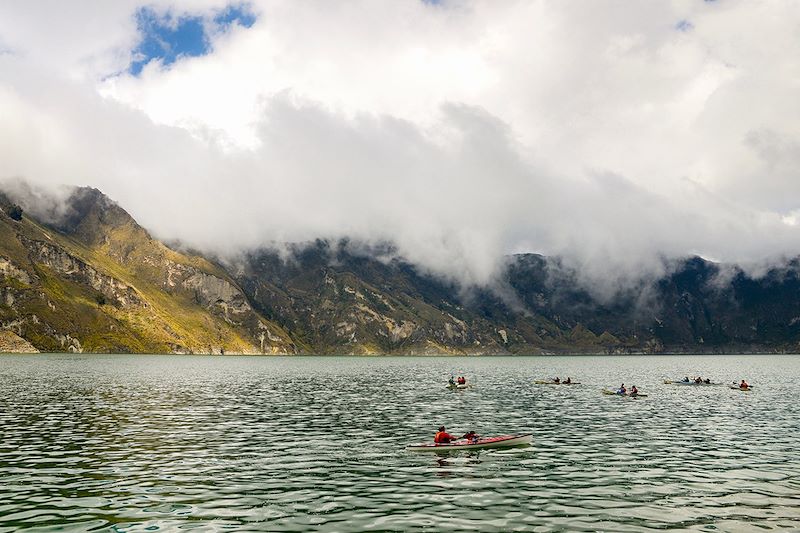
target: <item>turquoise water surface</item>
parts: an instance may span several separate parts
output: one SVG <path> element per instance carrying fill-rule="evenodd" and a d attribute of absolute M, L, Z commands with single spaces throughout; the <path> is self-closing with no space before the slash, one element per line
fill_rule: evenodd
<path fill-rule="evenodd" d="M 0 357 L 0 532 L 113 530 L 278 531 L 478 530 L 485 531 L 640 531 L 654 529 L 725 531 L 800 528 L 800 356 L 457 357 L 453 358 L 32 355 Z M 473 428 L 481 434 L 534 433 L 532 447 L 441 456 L 405 452 L 406 444 L 430 440 L 440 423 L 459 433 Z M 727 382 L 746 378 L 755 388 L 747 393 L 727 388 L 664 385 L 663 381 L 696 374 Z M 600 389 L 622 383 L 637 385 L 648 398 L 632 399 L 601 395 Z M 444 389 L 449 374 L 465 374 L 475 386 L 464 392 Z M 534 385 L 532 381 L 557 375 L 582 382 L 577 387 Z"/>

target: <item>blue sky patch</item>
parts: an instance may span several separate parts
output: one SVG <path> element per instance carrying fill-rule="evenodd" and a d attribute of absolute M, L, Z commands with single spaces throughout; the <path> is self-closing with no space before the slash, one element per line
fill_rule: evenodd
<path fill-rule="evenodd" d="M 223 28 L 228 28 L 231 24 L 236 23 L 246 28 L 248 28 L 252 26 L 256 19 L 255 15 L 248 10 L 245 6 L 239 5 L 237 6 L 228 6 L 227 8 L 216 15 L 213 20 L 216 25 Z"/>
<path fill-rule="evenodd" d="M 211 51 L 209 31 L 226 31 L 233 23 L 249 28 L 257 18 L 243 5 L 232 5 L 208 18 L 200 15 L 191 15 L 187 14 L 176 17 L 172 13 L 160 14 L 150 7 L 145 7 L 138 9 L 135 16 L 141 40 L 133 52 L 133 58 L 128 71 L 135 76 L 139 74 L 146 64 L 155 59 L 160 60 L 163 65 L 169 65 L 182 57 L 195 57 L 205 55 Z"/>

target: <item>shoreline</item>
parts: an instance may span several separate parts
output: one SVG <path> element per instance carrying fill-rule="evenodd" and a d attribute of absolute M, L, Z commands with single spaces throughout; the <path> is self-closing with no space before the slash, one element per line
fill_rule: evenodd
<path fill-rule="evenodd" d="M 377 358 L 393 357 L 402 358 L 482 358 L 505 357 L 513 358 L 560 357 L 584 357 L 588 356 L 611 357 L 626 357 L 695 356 L 731 356 L 800 355 L 800 352 L 780 351 L 694 352 L 690 351 L 649 353 L 642 352 L 620 353 L 583 352 L 539 353 L 394 353 L 314 353 L 292 354 L 259 354 L 237 353 L 185 353 L 161 352 L 157 353 L 145 352 L 74 352 L 70 351 L 58 352 L 22 352 L 0 351 L 0 357 L 7 356 L 72 355 L 101 356 L 122 356 L 126 355 L 147 356 L 200 356 L 220 358 L 235 357 L 299 358 L 308 357 L 340 358 L 344 357 Z"/>

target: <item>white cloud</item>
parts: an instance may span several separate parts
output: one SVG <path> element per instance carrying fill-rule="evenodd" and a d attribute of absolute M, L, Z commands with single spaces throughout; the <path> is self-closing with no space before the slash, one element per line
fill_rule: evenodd
<path fill-rule="evenodd" d="M 154 62 L 137 77 L 123 73 L 138 39 L 133 14 L 139 5 L 132 1 L 64 6 L 59 2 L 0 6 L 0 40 L 15 53 L 0 55 L 0 155 L 6 175 L 23 176 L 38 182 L 91 184 L 103 189 L 159 235 L 224 252 L 275 241 L 345 236 L 396 242 L 404 255 L 433 270 L 478 283 L 490 279 L 503 252 L 536 251 L 567 256 L 593 280 L 621 280 L 661 268 L 661 258 L 695 253 L 721 260 L 749 262 L 798 253 L 800 230 L 795 221 L 800 204 L 800 86 L 800 43 L 796 38 L 800 4 L 789 0 L 704 2 L 453 1 L 442 4 L 361 0 L 342 2 L 263 1 L 252 4 L 258 18 L 253 26 L 213 34 L 210 55 L 182 59 L 166 68 Z M 224 7 L 225 2 L 164 2 L 155 9 L 207 14 Z"/>

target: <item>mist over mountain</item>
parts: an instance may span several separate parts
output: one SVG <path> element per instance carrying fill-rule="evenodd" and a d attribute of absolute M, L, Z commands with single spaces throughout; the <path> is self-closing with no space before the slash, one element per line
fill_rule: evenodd
<path fill-rule="evenodd" d="M 797 72 L 800 44 L 795 37 L 800 9 L 795 3 L 753 4 L 747 1 L 634 3 L 621 11 L 614 2 L 515 2 L 503 5 L 480 0 L 432 2 L 353 2 L 335 7 L 266 0 L 233 5 L 221 0 L 131 2 L 47 6 L 51 28 L 41 26 L 43 4 L 0 6 L 0 178 L 24 178 L 34 189 L 60 192 L 62 184 L 87 184 L 117 199 L 153 236 L 226 258 L 282 243 L 349 240 L 375 246 L 391 241 L 398 255 L 428 274 L 450 278 L 462 287 L 497 285 L 509 254 L 534 253 L 557 258 L 593 296 L 607 302 L 620 292 L 663 277 L 683 258 L 696 255 L 758 275 L 785 263 L 800 251 L 800 179 L 800 104 L 792 72 Z M 181 41 L 186 24 L 200 32 L 197 43 Z"/>
<path fill-rule="evenodd" d="M 466 285 L 450 276 L 436 275 L 403 257 L 390 242 L 377 246 L 350 240 L 323 240 L 252 249 L 227 259 L 171 248 L 151 236 L 122 207 L 95 188 L 75 188 L 54 211 L 55 202 L 46 199 L 37 209 L 37 193 L 18 184 L 0 194 L 0 351 L 189 352 L 195 353 L 516 354 L 561 353 L 692 353 L 796 351 L 800 346 L 800 258 L 753 277 L 734 265 L 718 265 L 694 256 L 665 266 L 667 273 L 655 279 L 641 279 L 602 296 L 579 282 L 580 273 L 557 258 L 523 253 L 497 259 L 502 268 L 491 284 Z"/>

